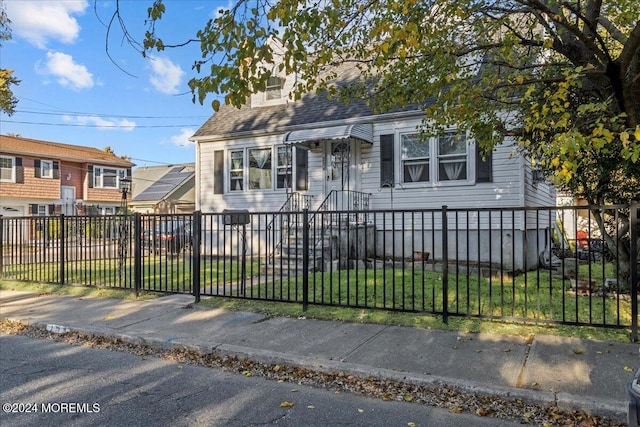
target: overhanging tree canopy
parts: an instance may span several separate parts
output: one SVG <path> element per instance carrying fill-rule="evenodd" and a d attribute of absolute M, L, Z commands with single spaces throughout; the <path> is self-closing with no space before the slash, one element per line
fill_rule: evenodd
<path fill-rule="evenodd" d="M 0 110 L 10 116 L 15 112 L 15 107 L 18 101 L 15 97 L 11 89 L 11 85 L 17 85 L 21 82 L 13 76 L 13 71 L 5 68 L 0 68 Z M 0 41 L 9 40 L 11 39 L 10 23 L 11 22 L 6 14 L 3 1 L 0 1 Z M 0 48 L 3 46 L 0 42 Z"/>
<path fill-rule="evenodd" d="M 348 103 L 350 99 L 367 99 L 378 112 L 431 100 L 425 105 L 424 133 L 436 133 L 451 123 L 469 131 L 487 150 L 508 134 L 517 137 L 521 147 L 562 186 L 592 202 L 640 200 L 640 19 L 636 0 L 601 1 L 502 0 L 498 1 L 461 0 L 446 2 L 431 0 L 334 0 L 314 3 L 301 0 L 239 0 L 231 9 L 223 10 L 196 35 L 203 54 L 193 65 L 199 75 L 189 82 L 195 98 L 202 104 L 209 93 L 225 94 L 225 102 L 240 107 L 250 94 L 265 90 L 268 78 L 278 73 L 296 74 L 298 81 L 291 95 L 294 99 L 309 91 L 324 90 Z M 156 27 L 166 10 L 162 0 L 156 0 L 149 9 L 150 25 L 144 43 L 144 53 L 178 45 L 165 43 Z M 337 90 L 324 72 L 343 62 L 354 62 L 362 72 L 362 81 Z M 282 42 L 282 51 L 274 52 L 267 39 L 277 36 Z M 217 111 L 219 101 L 211 103 Z"/>

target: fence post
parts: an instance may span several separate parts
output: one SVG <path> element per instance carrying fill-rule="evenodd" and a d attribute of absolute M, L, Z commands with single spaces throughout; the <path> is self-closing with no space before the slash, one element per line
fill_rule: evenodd
<path fill-rule="evenodd" d="M 448 322 L 448 224 L 447 205 L 443 205 L 442 208 L 442 274 L 443 300 L 443 321 L 446 325 Z"/>
<path fill-rule="evenodd" d="M 60 222 L 58 230 L 59 242 L 59 256 L 60 263 L 59 276 L 60 274 L 59 281 L 60 285 L 64 285 L 66 281 L 65 280 L 65 265 L 66 261 L 65 252 L 66 252 L 65 245 L 66 241 L 65 240 L 65 215 L 60 213 Z M 44 232 L 49 233 L 48 229 Z"/>
<path fill-rule="evenodd" d="M 309 298 L 308 299 L 309 276 L 309 219 L 308 215 L 309 209 L 305 208 L 303 211 L 303 256 L 303 263 L 302 267 L 303 271 L 302 283 L 303 287 L 303 311 L 307 311 Z"/>
<path fill-rule="evenodd" d="M 142 238 L 141 215 L 138 211 L 134 215 L 134 282 L 134 286 L 135 296 L 138 297 L 140 292 L 141 287 L 142 275 L 142 245 L 141 238 Z"/>
<path fill-rule="evenodd" d="M 201 285 L 200 278 L 201 256 L 201 211 L 194 211 L 193 214 L 192 239 L 192 277 L 193 295 L 195 299 L 195 303 L 199 303 L 201 298 Z"/>
<path fill-rule="evenodd" d="M 631 309 L 632 313 L 630 338 L 632 342 L 638 342 L 638 289 L 639 285 L 638 268 L 638 223 L 639 219 L 638 214 L 638 210 L 640 206 L 637 201 L 630 204 L 630 214 L 629 218 L 630 222 L 630 264 L 631 298 Z"/>

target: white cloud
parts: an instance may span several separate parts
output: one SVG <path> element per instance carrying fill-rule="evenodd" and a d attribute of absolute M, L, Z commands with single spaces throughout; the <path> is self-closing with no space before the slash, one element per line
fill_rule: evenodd
<path fill-rule="evenodd" d="M 132 121 L 125 119 L 104 118 L 97 116 L 72 116 L 66 115 L 62 117 L 64 121 L 87 126 L 95 127 L 100 130 L 118 130 L 131 131 L 136 128 L 136 123 Z"/>
<path fill-rule="evenodd" d="M 178 93 L 179 87 L 182 83 L 182 79 L 185 73 L 182 69 L 167 58 L 153 57 L 151 60 L 152 75 L 150 77 L 150 82 L 157 91 L 166 94 L 174 94 Z"/>
<path fill-rule="evenodd" d="M 39 71 L 56 77 L 58 82 L 62 86 L 76 90 L 93 88 L 94 84 L 93 76 L 84 65 L 75 63 L 72 56 L 59 52 L 47 52 L 47 61 L 45 65 L 45 69 Z"/>
<path fill-rule="evenodd" d="M 236 3 L 232 0 L 228 0 L 226 5 L 224 6 L 216 6 L 212 12 L 211 14 L 211 18 L 214 19 L 221 17 L 222 14 L 220 12 L 223 10 L 229 10 L 233 8 L 235 4 Z"/>
<path fill-rule="evenodd" d="M 195 143 L 187 139 L 194 135 L 195 130 L 190 128 L 182 128 L 180 134 L 170 137 L 170 141 L 174 144 L 178 146 L 191 146 L 195 144 Z"/>
<path fill-rule="evenodd" d="M 11 27 L 14 37 L 22 37 L 37 47 L 44 49 L 50 39 L 67 44 L 75 43 L 80 31 L 80 26 L 73 15 L 83 15 L 90 3 L 86 0 L 49 1 L 43 0 L 23 0 L 19 1 L 4 1 L 8 18 L 11 20 Z"/>

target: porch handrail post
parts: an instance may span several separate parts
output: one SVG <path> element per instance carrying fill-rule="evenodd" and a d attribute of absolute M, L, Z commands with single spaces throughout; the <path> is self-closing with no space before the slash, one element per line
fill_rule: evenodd
<path fill-rule="evenodd" d="M 632 342 L 638 342 L 638 289 L 639 285 L 638 268 L 638 220 L 639 222 L 638 211 L 640 204 L 637 202 L 632 202 L 630 206 L 630 269 L 631 291 L 631 309 L 632 313 L 630 338 Z"/>
<path fill-rule="evenodd" d="M 195 299 L 195 303 L 199 303 L 201 298 L 201 283 L 200 279 L 201 259 L 201 223 L 202 215 L 201 211 L 194 211 L 193 214 L 192 241 L 192 258 L 193 262 L 192 267 L 192 275 L 193 295 Z M 244 274 L 242 279 L 244 282 Z M 243 254 L 243 261 L 244 259 L 244 252 Z"/>
<path fill-rule="evenodd" d="M 303 263 L 302 267 L 303 271 L 302 283 L 303 287 L 303 311 L 307 310 L 308 306 L 309 268 L 309 209 L 306 207 L 303 211 L 303 256 Z"/>
<path fill-rule="evenodd" d="M 448 322 L 448 222 L 447 205 L 442 205 L 442 270 L 443 308 L 443 321 L 446 325 Z"/>

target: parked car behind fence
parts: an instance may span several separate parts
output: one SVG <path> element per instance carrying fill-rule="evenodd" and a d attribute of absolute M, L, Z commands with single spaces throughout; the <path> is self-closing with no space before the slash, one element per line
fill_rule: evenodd
<path fill-rule="evenodd" d="M 153 253 L 166 253 L 177 254 L 189 249 L 192 244 L 192 225 L 190 219 L 172 219 L 156 223 L 154 227 L 153 224 L 142 232 L 141 236 L 143 248 L 147 249 Z"/>

